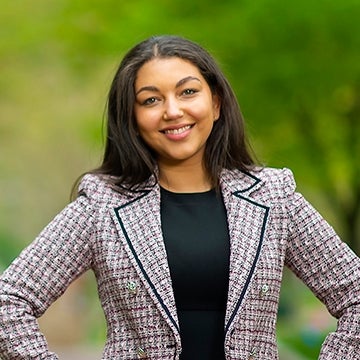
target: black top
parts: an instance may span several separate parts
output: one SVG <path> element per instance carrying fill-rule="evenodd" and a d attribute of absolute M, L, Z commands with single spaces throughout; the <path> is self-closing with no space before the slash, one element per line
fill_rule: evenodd
<path fill-rule="evenodd" d="M 228 285 L 230 248 L 226 212 L 221 196 L 213 190 L 201 193 L 173 193 L 161 188 L 161 213 L 162 227 L 179 319 L 182 344 L 183 349 L 180 359 L 185 360 L 218 360 L 225 359 L 224 350 L 224 319 L 226 306 Z"/>

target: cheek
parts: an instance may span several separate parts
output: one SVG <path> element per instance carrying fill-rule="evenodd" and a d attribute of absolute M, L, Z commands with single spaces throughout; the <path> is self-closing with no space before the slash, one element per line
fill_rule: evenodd
<path fill-rule="evenodd" d="M 149 145 L 151 145 L 157 138 L 159 133 L 158 132 L 158 128 L 157 123 L 147 116 L 145 119 L 140 119 L 140 121 L 137 121 L 137 127 L 139 135 L 143 140 L 143 141 Z"/>
<path fill-rule="evenodd" d="M 202 123 L 203 126 L 208 126 L 213 123 L 216 117 L 216 111 L 213 109 L 212 104 L 208 103 L 200 107 L 195 107 L 191 109 L 191 115 L 194 119 L 198 119 L 198 121 Z"/>
<path fill-rule="evenodd" d="M 190 104 L 186 109 L 188 114 L 193 117 L 199 119 L 207 118 L 209 115 L 211 111 L 211 105 L 207 102 L 201 101 L 203 102 L 198 101 L 200 102 Z"/>
<path fill-rule="evenodd" d="M 141 111 L 135 111 L 135 115 L 136 123 L 138 129 L 140 133 L 152 131 L 155 127 L 156 126 L 156 122 L 154 116 L 149 112 L 143 111 L 139 110 Z"/>
<path fill-rule="evenodd" d="M 147 143 L 149 143 L 153 137 L 153 132 L 147 128 L 143 127 L 138 127 L 139 136 Z"/>

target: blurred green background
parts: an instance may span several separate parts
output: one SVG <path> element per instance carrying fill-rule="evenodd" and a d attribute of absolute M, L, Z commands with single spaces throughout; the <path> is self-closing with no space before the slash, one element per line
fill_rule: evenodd
<path fill-rule="evenodd" d="M 107 92 L 114 72 L 124 53 L 136 43 L 153 34 L 179 34 L 200 43 L 213 54 L 232 84 L 239 99 L 253 145 L 261 161 L 270 166 L 289 167 L 294 171 L 299 189 L 332 224 L 345 241 L 360 255 L 360 2 L 356 0 L 333 1 L 329 0 L 223 0 L 218 2 L 179 0 L 131 0 L 3 0 L 0 17 L 0 273 L 18 253 L 68 203 L 72 184 L 81 173 L 97 165 L 101 161 L 103 143 L 102 124 Z M 279 315 L 278 335 L 283 359 L 316 359 L 326 332 L 335 328 L 335 321 L 328 316 L 326 310 L 292 274 L 286 272 Z M 72 285 L 66 293 L 40 321 L 52 347 L 61 349 L 74 346 L 101 347 L 105 337 L 104 321 L 97 299 L 93 276 L 89 273 Z"/>

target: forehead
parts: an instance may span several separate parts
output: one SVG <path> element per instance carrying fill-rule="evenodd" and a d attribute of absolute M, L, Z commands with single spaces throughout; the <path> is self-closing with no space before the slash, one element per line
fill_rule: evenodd
<path fill-rule="evenodd" d="M 155 58 L 150 60 L 141 66 L 138 71 L 135 82 L 135 87 L 140 86 L 147 84 L 154 84 L 158 82 L 169 81 L 177 81 L 185 77 L 189 76 L 193 76 L 198 78 L 203 81 L 206 81 L 202 76 L 198 67 L 191 62 L 177 57 L 171 57 L 169 58 Z"/>

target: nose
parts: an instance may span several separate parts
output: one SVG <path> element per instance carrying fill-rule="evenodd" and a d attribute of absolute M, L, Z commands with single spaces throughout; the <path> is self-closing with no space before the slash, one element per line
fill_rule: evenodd
<path fill-rule="evenodd" d="M 170 98 L 172 99 L 166 99 L 165 106 L 163 116 L 164 120 L 175 120 L 182 117 L 184 113 L 177 99 Z"/>

